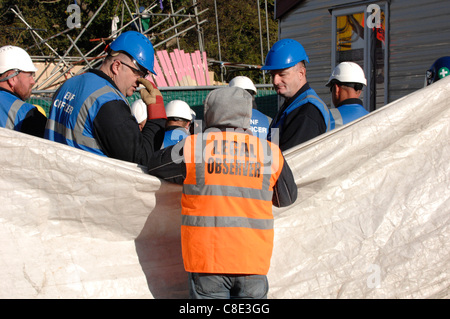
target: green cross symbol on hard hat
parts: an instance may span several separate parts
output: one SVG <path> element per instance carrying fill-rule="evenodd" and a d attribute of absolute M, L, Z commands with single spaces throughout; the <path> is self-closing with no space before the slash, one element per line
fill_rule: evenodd
<path fill-rule="evenodd" d="M 440 69 L 439 70 L 438 75 L 439 73 L 439 78 L 441 78 L 441 79 L 449 75 L 450 75 L 450 71 L 447 67 L 443 67 Z"/>

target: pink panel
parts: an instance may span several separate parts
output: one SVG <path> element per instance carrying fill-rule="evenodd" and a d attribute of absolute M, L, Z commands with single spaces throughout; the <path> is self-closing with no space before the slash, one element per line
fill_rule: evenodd
<path fill-rule="evenodd" d="M 200 51 L 196 49 L 195 54 L 197 60 L 197 64 L 199 75 L 200 82 L 199 84 L 204 86 L 205 85 L 206 85 L 204 69 L 202 60 Z"/>
<path fill-rule="evenodd" d="M 163 54 L 161 51 L 157 51 L 157 55 L 158 57 L 164 72 L 164 74 L 166 78 L 169 85 L 170 86 L 175 86 L 175 84 L 172 79 L 169 68 L 168 67 L 166 64 L 166 62 Z"/>
<path fill-rule="evenodd" d="M 164 87 L 167 86 L 167 83 L 164 77 L 163 71 L 162 71 L 157 59 L 155 55 L 154 68 L 154 70 L 156 74 L 156 75 L 151 74 L 155 80 L 156 83 L 155 83 L 158 87 L 160 86 Z"/>
<path fill-rule="evenodd" d="M 169 56 L 168 52 L 165 50 L 163 51 L 162 51 L 164 58 L 166 62 L 166 64 L 169 70 L 169 74 L 172 79 L 174 86 L 178 86 L 179 85 L 178 82 L 175 72 L 174 67 L 173 69 L 172 63 Z"/>
<path fill-rule="evenodd" d="M 188 73 L 187 72 L 186 67 L 183 61 L 182 55 L 180 50 L 176 49 L 175 49 L 173 53 L 174 53 L 179 69 L 181 73 L 181 79 L 183 79 L 183 85 L 188 85 L 187 80 L 186 78 L 185 78 Z"/>
<path fill-rule="evenodd" d="M 200 78 L 198 64 L 197 58 L 194 52 L 193 54 L 192 52 L 191 56 L 193 68 L 195 74 L 195 78 L 197 82 L 198 86 L 202 82 Z"/>
<path fill-rule="evenodd" d="M 181 56 L 184 62 L 184 65 L 186 69 L 187 75 L 189 75 L 193 81 L 194 79 L 195 81 L 195 76 L 193 68 L 191 58 L 190 60 L 190 56 L 188 53 L 184 53 L 183 50 Z"/>
<path fill-rule="evenodd" d="M 177 76 L 178 84 L 181 85 L 182 85 L 183 74 L 183 70 L 182 69 L 179 65 L 175 55 L 172 51 L 170 54 L 169 52 L 170 59 L 174 68 L 176 76 Z"/>

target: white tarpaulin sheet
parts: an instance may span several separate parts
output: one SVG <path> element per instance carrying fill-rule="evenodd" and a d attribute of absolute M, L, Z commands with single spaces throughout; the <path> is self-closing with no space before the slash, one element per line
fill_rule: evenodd
<path fill-rule="evenodd" d="M 450 77 L 393 103 L 347 126 L 323 135 L 285 153 L 300 191 L 295 204 L 287 208 L 275 209 L 275 242 L 269 279 L 270 287 L 269 298 L 449 298 L 450 208 Z M 79 150 L 5 129 L 0 129 L 1 164 L 0 205 L 0 298 L 187 298 L 187 277 L 182 264 L 180 244 L 180 208 L 181 186 L 164 183 L 146 174 L 134 164 L 101 157 Z"/>

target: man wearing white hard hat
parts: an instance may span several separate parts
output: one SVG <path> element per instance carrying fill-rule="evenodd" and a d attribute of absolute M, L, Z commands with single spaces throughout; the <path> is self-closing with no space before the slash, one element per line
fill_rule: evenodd
<path fill-rule="evenodd" d="M 43 138 L 47 119 L 34 105 L 25 102 L 31 95 L 32 88 L 35 84 L 34 75 L 37 70 L 27 52 L 21 48 L 8 45 L 0 48 L 0 126 Z"/>
<path fill-rule="evenodd" d="M 363 103 L 360 97 L 363 87 L 367 85 L 367 83 L 364 72 L 360 66 L 353 62 L 343 62 L 335 67 L 326 85 L 329 88 L 332 95 L 332 100 L 335 107 L 330 109 L 330 123 L 331 129 L 337 128 L 357 119 L 370 113 L 363 107 Z"/>
<path fill-rule="evenodd" d="M 185 138 L 190 134 L 189 129 L 191 124 L 195 117 L 195 113 L 189 106 L 185 101 L 179 100 L 170 101 L 165 107 L 166 111 L 167 119 L 163 144 L 161 148 L 166 148 L 166 147 L 174 145 Z"/>
<path fill-rule="evenodd" d="M 165 131 L 164 140 L 161 148 L 167 147 L 175 144 L 190 134 L 190 126 L 195 119 L 196 114 L 189 106 L 186 102 L 179 100 L 173 100 L 166 105 L 166 114 L 168 114 Z M 141 130 L 144 127 L 147 120 L 147 107 L 142 99 L 135 100 L 131 106 L 131 110 L 137 121 Z"/>
<path fill-rule="evenodd" d="M 244 89 L 249 92 L 252 96 L 253 100 L 252 117 L 250 121 L 250 129 L 255 136 L 266 139 L 268 132 L 270 123 L 272 119 L 257 109 L 255 98 L 257 91 L 256 87 L 250 78 L 243 76 L 235 76 L 229 83 L 229 87 L 239 87 Z"/>

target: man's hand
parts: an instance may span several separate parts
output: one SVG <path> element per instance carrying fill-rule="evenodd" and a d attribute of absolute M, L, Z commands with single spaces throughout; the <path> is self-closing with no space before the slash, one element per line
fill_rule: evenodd
<path fill-rule="evenodd" d="M 161 93 L 152 82 L 143 78 L 137 80 L 142 84 L 143 84 L 145 88 L 140 90 L 140 94 L 142 99 L 147 106 L 147 110 L 148 120 L 152 119 L 167 118 L 165 111 L 164 103 L 163 98 Z"/>

